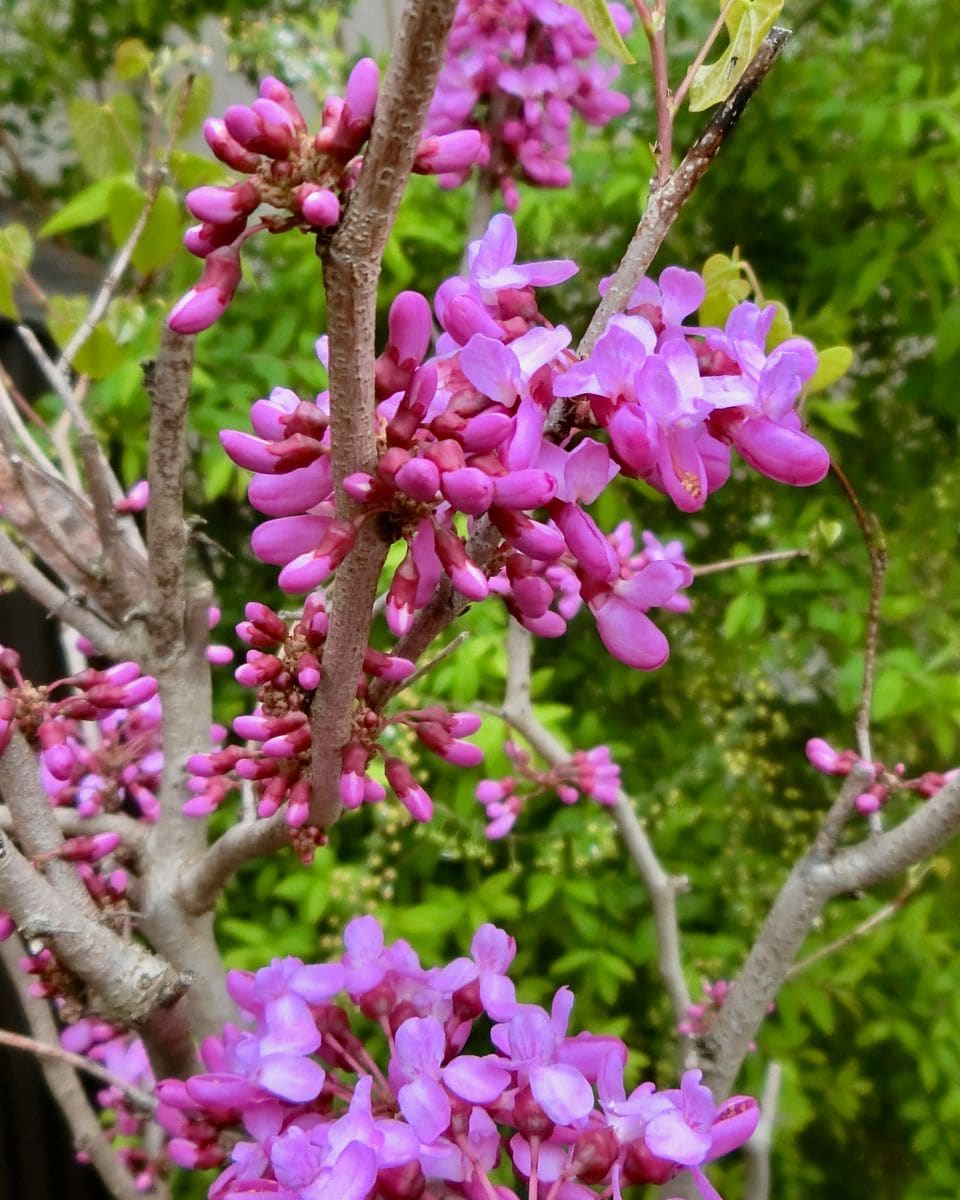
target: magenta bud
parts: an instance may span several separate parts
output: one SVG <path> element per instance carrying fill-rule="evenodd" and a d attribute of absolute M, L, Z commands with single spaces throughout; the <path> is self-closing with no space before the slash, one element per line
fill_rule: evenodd
<path fill-rule="evenodd" d="M 183 334 L 197 333 L 207 328 L 218 320 L 232 300 L 241 279 L 239 247 L 232 245 L 214 250 L 206 257 L 203 272 L 198 283 L 175 304 L 167 319 L 168 326 L 176 332 Z"/>
<path fill-rule="evenodd" d="M 228 133 L 247 150 L 276 159 L 286 159 L 296 144 L 295 132 L 291 120 L 280 106 L 269 100 L 256 100 L 251 107 L 238 105 L 228 107 L 224 115 L 224 120 Z"/>
<path fill-rule="evenodd" d="M 421 141 L 414 161 L 413 172 L 421 174 L 440 174 L 465 171 L 480 159 L 484 151 L 483 137 L 478 130 L 468 129 L 441 135 L 428 136 Z"/>
<path fill-rule="evenodd" d="M 514 471 L 494 479 L 495 501 L 498 505 L 514 509 L 535 509 L 548 503 L 556 493 L 556 480 L 544 470 L 529 468 Z"/>
<path fill-rule="evenodd" d="M 364 654 L 363 665 L 363 670 L 367 673 L 391 682 L 402 681 L 415 672 L 415 664 L 406 658 L 386 654 L 369 646 Z"/>
<path fill-rule="evenodd" d="M 207 258 L 213 250 L 232 244 L 245 231 L 248 219 L 242 215 L 227 225 L 208 222 L 189 228 L 183 238 L 184 247 L 198 258 Z"/>
<path fill-rule="evenodd" d="M 369 776 L 365 775 L 363 780 L 364 786 L 364 802 L 368 804 L 374 804 L 382 802 L 386 797 L 386 790 L 383 785 L 376 780 Z"/>
<path fill-rule="evenodd" d="M 397 758 L 387 758 L 385 765 L 385 771 L 388 782 L 396 795 L 416 820 L 422 822 L 429 821 L 432 815 L 432 800 L 423 788 L 415 782 L 407 765 Z"/>
<path fill-rule="evenodd" d="M 388 317 L 389 338 L 388 345 L 393 348 L 398 364 L 419 363 L 428 349 L 433 326 L 429 303 L 420 293 L 412 291 L 400 292 L 391 305 Z"/>
<path fill-rule="evenodd" d="M 500 446 L 512 431 L 513 421 L 507 413 L 494 410 L 489 410 L 478 414 L 467 421 L 461 433 L 461 438 L 466 451 L 473 453 L 486 453 Z"/>
<path fill-rule="evenodd" d="M 44 765 L 49 773 L 56 779 L 62 782 L 69 780 L 73 772 L 75 761 L 71 750 L 64 743 L 51 746 L 41 752 Z"/>
<path fill-rule="evenodd" d="M 247 217 L 260 203 L 259 189 L 251 181 L 244 181 L 230 187 L 203 186 L 192 189 L 186 196 L 186 203 L 191 214 L 199 220 L 217 225 L 228 225 L 242 217 Z"/>
<path fill-rule="evenodd" d="M 607 1127 L 583 1130 L 576 1138 L 571 1165 L 577 1178 L 585 1184 L 593 1185 L 602 1182 L 619 1156 L 619 1143 L 613 1130 Z"/>
<path fill-rule="evenodd" d="M 379 80 L 379 68 L 372 58 L 367 57 L 359 60 L 350 73 L 345 89 L 344 102 L 349 111 L 351 126 L 364 126 L 368 128 L 372 121 L 378 96 Z"/>
<path fill-rule="evenodd" d="M 440 485 L 440 473 L 435 464 L 426 458 L 411 458 L 396 474 L 394 478 L 397 486 L 414 500 L 427 503 L 435 499 Z"/>
<path fill-rule="evenodd" d="M 555 1123 L 548 1117 L 534 1097 L 531 1088 L 527 1085 L 520 1089 L 515 1095 L 513 1107 L 512 1122 L 523 1137 L 529 1139 L 535 1137 L 546 1139 L 552 1135 Z"/>
<path fill-rule="evenodd" d="M 494 482 L 485 472 L 473 467 L 462 468 L 444 473 L 441 482 L 441 490 L 448 501 L 458 510 L 472 516 L 477 516 L 487 511 L 494 501 L 495 491 Z"/>
<path fill-rule="evenodd" d="M 313 226 L 323 228 L 331 227 L 337 224 L 340 218 L 341 210 L 340 200 L 334 192 L 326 188 L 316 188 L 303 194 L 304 189 L 312 185 L 304 185 L 298 192 L 298 199 L 303 216 Z"/>
<path fill-rule="evenodd" d="M 217 118 L 208 118 L 203 124 L 203 133 L 209 147 L 217 158 L 235 170 L 250 174 L 256 172 L 260 164 L 260 155 L 244 148 L 228 131 L 224 121 Z"/>
<path fill-rule="evenodd" d="M 259 95 L 261 99 L 270 100 L 282 108 L 289 118 L 294 128 L 301 133 L 306 132 L 307 127 L 306 122 L 290 90 L 282 81 L 271 76 L 266 76 L 259 87 Z"/>

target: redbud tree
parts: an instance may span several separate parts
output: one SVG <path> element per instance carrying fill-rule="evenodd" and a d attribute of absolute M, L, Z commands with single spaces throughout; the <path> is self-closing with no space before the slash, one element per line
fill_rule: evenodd
<path fill-rule="evenodd" d="M 960 779 L 876 760 L 869 719 L 886 554 L 881 535 L 802 411 L 807 395 L 837 371 L 769 305 L 740 298 L 720 324 L 707 320 L 705 277 L 685 263 L 648 273 L 666 235 L 787 42 L 774 0 L 728 2 L 680 81 L 667 77 L 667 2 L 573 8 L 542 0 L 408 0 L 385 73 L 364 57 L 311 125 L 284 81 L 264 78 L 258 96 L 203 125 L 211 154 L 239 178 L 189 190 L 186 249 L 202 262 L 198 280 L 170 310 L 144 381 L 151 400 L 148 477 L 124 492 L 86 411 L 81 359 L 146 231 L 165 179 L 159 163 L 142 210 L 86 317 L 54 360 L 26 326 L 19 332 L 63 409 L 58 438 L 31 427 L 7 387 L 0 397 L 0 567 L 66 630 L 71 661 L 59 680 L 29 679 L 15 646 L 0 647 L 0 928 L 5 963 L 22 994 L 33 1033 L 0 1037 L 38 1055 L 85 1156 L 117 1197 L 169 1195 L 176 1171 L 213 1170 L 209 1196 L 360 1200 L 453 1196 L 574 1200 L 650 1192 L 716 1198 L 708 1164 L 745 1145 L 754 1147 L 750 1195 L 760 1200 L 776 1100 L 776 1063 L 763 1101 L 733 1093 L 739 1071 L 809 932 L 830 899 L 867 889 L 929 859 L 960 828 Z M 861 700 L 849 750 L 814 737 L 806 747 L 811 766 L 842 781 L 812 844 L 793 866 L 737 976 L 690 993 L 675 900 L 686 884 L 661 862 L 608 746 L 566 746 L 543 724 L 531 700 L 531 661 L 540 639 L 562 639 L 581 610 L 620 670 L 657 671 L 670 655 L 663 613 L 689 614 L 695 574 L 682 545 L 624 521 L 605 528 L 591 510 L 601 497 L 644 486 L 689 516 L 731 481 L 735 461 L 786 487 L 813 488 L 834 472 L 861 527 L 872 570 Z M 489 840 L 535 834 L 530 802 L 595 803 L 607 812 L 654 911 L 657 962 L 677 1033 L 674 1078 L 643 1081 L 618 1036 L 578 1028 L 571 989 L 560 985 L 547 1007 L 529 1003 L 512 964 L 524 931 L 486 923 L 463 933 L 460 957 L 429 963 L 367 914 L 346 924 L 342 952 L 327 962 L 278 957 L 255 971 L 224 971 L 213 910 L 242 865 L 291 845 L 304 864 L 329 853 L 330 827 L 366 805 L 397 805 L 417 824 L 431 821 L 436 803 L 422 774 L 424 752 L 473 776 Z M 184 517 L 186 437 L 195 336 L 210 337 L 243 281 L 243 248 L 253 235 L 312 238 L 330 319 L 315 346 L 330 383 L 315 397 L 278 387 L 251 399 L 248 423 L 221 433 L 222 452 L 249 477 L 253 555 L 277 571 L 272 593 L 245 597 L 244 620 L 212 645 L 220 614 L 213 584 L 186 569 L 192 531 Z M 519 186 L 568 188 L 571 121 L 605 126 L 625 113 L 635 82 L 614 64 L 632 29 L 650 47 L 656 170 L 634 239 L 612 262 L 585 330 L 551 320 L 578 265 L 567 259 L 527 261 L 513 221 Z M 377 329 L 377 287 L 385 247 L 411 172 L 476 193 L 461 263 L 432 295 L 402 291 Z M 458 647 L 457 622 L 470 604 L 506 608 L 507 688 L 493 714 L 508 727 L 509 776 L 486 775 L 476 736 L 491 706 L 453 710 L 415 686 Z M 213 681 L 239 651 L 246 710 L 227 728 L 213 722 Z M 674 119 L 683 106 L 711 114 L 689 148 L 674 148 Z M 98 1080 L 94 1103 L 78 1083 L 77 1070 Z"/>

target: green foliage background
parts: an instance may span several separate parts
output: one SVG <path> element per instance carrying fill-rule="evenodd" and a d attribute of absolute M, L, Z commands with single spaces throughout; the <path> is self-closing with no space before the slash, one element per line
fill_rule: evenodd
<path fill-rule="evenodd" d="M 891 554 L 874 710 L 877 755 L 917 772 L 950 767 L 960 756 L 957 373 L 960 366 L 960 112 L 960 27 L 950 6 L 935 0 L 826 0 L 787 6 L 782 18 L 796 35 L 674 231 L 658 262 L 693 266 L 738 247 L 767 297 L 783 301 L 797 329 L 824 347 L 848 343 L 856 352 L 849 376 L 809 401 L 808 416 L 885 530 Z M 624 485 L 597 506 L 605 528 L 626 516 L 663 537 L 681 536 L 694 564 L 771 549 L 807 548 L 806 559 L 706 576 L 693 588 L 694 613 L 666 618 L 673 656 L 660 673 L 640 676 L 601 654 L 590 619 L 580 617 L 564 641 L 537 646 L 535 693 L 544 720 L 575 747 L 609 743 L 667 868 L 691 879 L 680 905 L 690 982 L 733 976 L 789 864 L 804 848 L 831 790 L 806 764 L 802 745 L 813 734 L 847 746 L 859 692 L 868 579 L 866 553 L 839 489 L 829 480 L 810 492 L 782 489 L 744 470 L 692 520 L 646 489 Z M 443 771 L 426 758 L 419 767 L 438 803 L 438 820 L 416 829 L 391 806 L 344 820 L 309 870 L 285 856 L 248 868 L 229 890 L 219 922 L 229 964 L 255 967 L 274 954 L 336 954 L 340 929 L 355 912 L 374 911 L 429 962 L 463 950 L 481 920 L 505 924 L 521 945 L 514 973 L 524 1000 L 543 1002 L 561 982 L 574 987 L 580 1025 L 622 1034 L 634 1049 L 634 1067 L 665 1082 L 674 1074 L 670 1018 L 658 982 L 651 911 L 602 810 L 535 801 L 506 842 L 488 844 L 472 790 L 480 773 Z M 767 1060 L 785 1068 L 771 1193 L 781 1200 L 826 1196 L 950 1200 L 960 1191 L 960 977 L 957 950 L 957 855 L 954 849 L 936 862 L 895 917 L 786 985 L 742 1079 L 743 1090 L 759 1090 Z M 273 240 L 251 257 L 248 281 L 224 321 L 198 341 L 192 503 L 208 522 L 201 560 L 222 582 L 226 629 L 250 593 L 276 599 L 269 577 L 249 558 L 243 485 L 216 445 L 217 430 L 243 421 L 251 399 L 278 384 L 314 391 L 324 382 L 312 345 L 324 326 L 324 302 L 312 246 L 297 237 Z M 582 274 L 549 302 L 575 333 L 585 327 L 599 278 L 612 270 L 641 210 L 650 172 L 653 119 L 647 68 L 640 60 L 621 77 L 637 101 L 629 117 L 603 133 L 578 134 L 572 192 L 524 192 L 518 220 L 523 258 L 573 256 Z M 169 249 L 141 265 L 145 290 L 111 315 L 90 401 L 131 484 L 143 468 L 146 410 L 137 363 L 152 350 L 162 307 L 194 277 L 195 265 L 173 248 L 184 221 L 171 207 L 155 242 Z M 429 293 L 458 266 L 471 199 L 415 178 L 385 258 L 383 304 L 405 286 Z M 466 616 L 470 638 L 422 684 L 417 694 L 465 707 L 476 698 L 497 704 L 504 676 L 503 613 L 485 604 Z M 9 96 L 23 116 L 6 129 L 13 137 L 89 75 L 122 118 L 144 98 L 142 74 L 120 82 L 99 50 L 55 76 L 45 69 L 11 78 Z M 54 197 L 102 188 L 73 235 L 83 249 L 106 256 L 123 234 L 116 207 L 138 184 L 131 162 L 85 163 L 81 138 Z M 256 64 L 284 73 L 265 30 L 272 15 L 299 31 L 299 65 L 310 55 L 303 9 L 228 6 L 239 27 L 256 16 Z M 111 18 L 107 41 L 135 36 L 157 46 L 177 19 L 190 27 L 216 4 L 159 11 L 149 6 L 134 21 Z M 835 901 L 806 952 L 843 935 L 901 890 L 900 882 L 880 894 Z M 714 17 L 707 3 L 678 1 L 671 15 L 675 81 Z M 218 173 L 184 151 L 173 162 L 177 191 Z M 502 728 L 491 718 L 483 733 L 490 774 L 507 774 Z M 244 701 L 223 671 L 220 715 L 235 716 Z M 739 1166 L 716 1173 L 729 1198 L 741 1194 Z M 681 117 L 677 140 L 683 146 L 703 117 Z M 331 14 L 315 12 L 315 36 L 330 36 Z M 83 314 L 61 309 L 62 338 Z"/>

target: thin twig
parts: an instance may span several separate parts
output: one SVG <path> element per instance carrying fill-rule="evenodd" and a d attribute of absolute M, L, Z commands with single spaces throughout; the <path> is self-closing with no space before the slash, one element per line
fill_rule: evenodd
<path fill-rule="evenodd" d="M 691 999 L 684 977 L 675 897 L 687 887 L 687 880 L 669 875 L 663 868 L 630 799 L 623 791 L 619 791 L 612 812 L 627 852 L 650 896 L 657 938 L 657 965 L 670 1001 L 676 1026 L 687 1017 Z M 530 700 L 531 640 L 528 632 L 511 619 L 508 629 L 508 676 L 501 716 L 526 739 L 542 758 L 553 767 L 569 761 L 570 752 L 535 716 Z M 690 1042 L 681 1039 L 681 1059 L 686 1066 Z"/>
<path fill-rule="evenodd" d="M 80 599 L 73 599 L 55 585 L 24 556 L 5 532 L 0 529 L 0 569 L 11 576 L 52 616 L 70 625 L 95 644 L 100 652 L 118 660 L 124 657 L 125 640 L 121 634 L 98 617 Z"/>
<path fill-rule="evenodd" d="M 469 631 L 464 631 L 459 634 L 439 652 L 412 675 L 401 682 L 404 689 L 409 687 L 431 672 L 443 661 L 455 652 L 469 636 Z"/>
<path fill-rule="evenodd" d="M 737 558 L 716 561 L 691 568 L 694 577 L 701 577 L 720 572 L 735 569 L 746 566 L 810 557 L 810 551 L 805 548 L 797 548 L 778 551 L 763 552 Z"/>
<path fill-rule="evenodd" d="M 865 511 L 851 482 L 837 463 L 832 461 L 830 469 L 837 479 L 851 507 L 869 556 L 871 577 L 863 674 L 860 699 L 855 720 L 855 729 L 860 757 L 866 761 L 873 761 L 871 734 L 870 730 L 872 701 L 875 678 L 879 638 L 880 608 L 888 563 L 888 553 L 883 531 L 876 516 Z"/>
<path fill-rule="evenodd" d="M 80 451 L 100 540 L 105 569 L 112 578 L 116 603 L 114 614 L 122 619 L 132 605 L 124 552 L 125 545 L 113 505 L 123 492 L 79 401 L 79 391 L 72 387 L 62 368 L 51 360 L 34 333 L 26 326 L 20 325 L 17 332 L 66 409 L 76 428 Z"/>
<path fill-rule="evenodd" d="M 120 834 L 126 851 L 139 855 L 142 851 L 147 834 L 147 830 L 143 823 L 123 813 L 108 813 L 87 817 L 81 816 L 77 809 L 59 806 L 50 810 L 61 832 L 68 837 L 114 832 Z M 14 818 L 9 806 L 0 803 L 0 832 L 15 833 Z"/>
<path fill-rule="evenodd" d="M 156 1107 L 157 1102 L 153 1096 L 110 1071 L 97 1062 L 83 1055 L 71 1052 L 59 1045 L 42 1041 L 4 1029 L 0 1029 L 0 1044 L 30 1053 L 55 1059 L 89 1075 L 124 1093 L 135 1107 L 147 1113 L 152 1113 Z"/>
<path fill-rule="evenodd" d="M 116 254 L 87 314 L 64 348 L 57 362 L 58 371 L 67 371 L 105 313 L 137 246 L 155 206 L 162 186 L 166 178 L 169 159 L 178 139 L 194 84 L 194 75 L 188 75 L 184 82 L 171 125 L 170 135 L 164 153 L 153 171 L 150 184 L 146 191 L 145 203 L 127 238 Z"/>
<path fill-rule="evenodd" d="M 673 96 L 671 110 L 674 116 L 678 112 L 697 73 L 724 27 L 727 17 L 737 0 L 726 0 L 717 19 L 696 56 L 690 65 L 683 80 Z"/>
<path fill-rule="evenodd" d="M 933 867 L 928 863 L 923 866 L 904 887 L 893 900 L 884 905 L 845 934 L 820 948 L 792 966 L 785 977 L 787 981 L 792 980 L 818 962 L 839 952 L 868 934 L 901 910 L 913 894 L 917 891 Z"/>
<path fill-rule="evenodd" d="M 760 1121 L 753 1135 L 744 1148 L 747 1169 L 744 1193 L 744 1200 L 769 1200 L 771 1176 L 771 1153 L 783 1072 L 778 1062 L 770 1061 L 767 1067 L 760 1102 Z"/>
<path fill-rule="evenodd" d="M 0 367 L 0 420 L 7 425 L 22 447 L 30 456 L 40 469 L 62 480 L 63 476 L 39 446 L 27 427 L 21 416 L 10 390 L 7 385 L 9 380 L 4 371 Z M 5 444 L 4 448 L 9 457 L 12 448 Z"/>

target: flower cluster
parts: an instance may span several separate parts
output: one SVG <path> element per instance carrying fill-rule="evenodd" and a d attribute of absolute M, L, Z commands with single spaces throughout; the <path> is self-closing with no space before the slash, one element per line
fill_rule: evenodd
<path fill-rule="evenodd" d="M 101 1110 L 100 1123 L 121 1163 L 131 1175 L 134 1188 L 141 1192 L 150 1192 L 157 1180 L 167 1172 L 169 1164 L 159 1147 L 150 1148 L 144 1137 L 148 1114 L 131 1102 L 131 1093 L 120 1086 L 121 1081 L 149 1095 L 154 1091 L 155 1079 L 143 1043 L 139 1037 L 98 1019 L 84 1018 L 64 1028 L 60 1036 L 61 1045 L 70 1052 L 85 1055 L 108 1070 L 120 1082 L 101 1088 L 95 1095 L 96 1102 Z M 89 1161 L 83 1150 L 77 1157 L 82 1161 Z"/>
<path fill-rule="evenodd" d="M 606 538 L 585 510 L 618 473 L 644 479 L 689 512 L 698 509 L 729 476 L 730 445 L 772 478 L 805 486 L 821 479 L 829 463 L 825 448 L 802 431 L 793 405 L 817 365 L 814 348 L 796 337 L 766 353 L 764 345 L 775 310 L 744 303 L 733 310 L 725 330 L 682 325 L 704 298 L 703 278 L 693 272 L 668 267 L 657 284 L 645 279 L 632 297 L 630 314 L 614 318 L 588 359 L 575 359 L 566 327 L 553 328 L 539 310 L 534 288 L 560 283 L 577 270 L 571 261 L 516 264 L 517 239 L 511 218 L 500 214 L 468 252 L 468 274 L 443 283 L 433 306 L 443 332 L 430 359 L 431 318 L 427 300 L 413 291 L 400 294 L 390 310 L 388 343 L 376 363 L 378 463 L 375 473 L 348 475 L 343 486 L 355 505 L 352 517 L 337 515 L 334 504 L 327 393 L 309 402 L 282 388 L 252 406 L 253 435 L 227 430 L 221 437 L 235 463 L 255 472 L 249 491 L 251 504 L 271 518 L 256 529 L 252 547 L 261 558 L 281 567 L 280 584 L 288 591 L 305 591 L 323 584 L 350 551 L 361 523 L 372 519 L 407 548 L 387 590 L 386 619 L 392 633 L 403 636 L 443 575 L 470 601 L 498 592 L 524 627 L 543 636 L 560 636 L 580 600 L 589 607 L 608 651 L 634 668 L 653 669 L 665 662 L 670 646 L 646 613 L 653 608 L 683 609 L 692 573 L 676 543 L 663 548 L 650 534 L 639 556 L 623 526 Z M 501 540 L 492 555 L 475 562 L 464 532 L 477 529 L 481 519 Z M 560 409 L 569 433 L 557 444 L 554 417 Z M 588 435 L 605 430 L 609 444 Z"/>
<path fill-rule="evenodd" d="M 236 632 L 250 648 L 236 674 L 237 681 L 257 692 L 255 712 L 235 718 L 232 729 L 245 743 L 191 756 L 186 764 L 193 777 L 189 786 L 193 795 L 183 808 L 189 815 L 203 817 L 214 811 L 229 792 L 231 773 L 254 786 L 259 817 L 270 817 L 285 803 L 285 821 L 291 828 L 305 830 L 297 845 L 309 857 L 311 844 L 306 828 L 310 796 L 310 707 L 322 674 L 322 658 L 329 622 L 322 593 L 316 592 L 306 598 L 302 615 L 290 628 L 277 612 L 259 602 L 249 602 Z M 413 777 L 407 766 L 382 739 L 392 725 L 410 730 L 425 749 L 458 766 L 475 766 L 483 759 L 480 748 L 464 739 L 479 730 L 481 718 L 466 712 L 450 713 L 438 706 L 379 715 L 365 704 L 368 682 L 374 678 L 399 683 L 415 671 L 411 661 L 368 647 L 363 660 L 363 674 L 358 688 L 352 736 L 342 751 L 340 798 L 346 809 L 381 801 L 387 793 L 383 785 L 367 771 L 375 756 L 383 759 L 385 777 L 392 791 L 417 821 L 428 821 L 432 814 L 432 799 Z"/>
<path fill-rule="evenodd" d="M 53 807 L 73 810 L 81 820 L 121 811 L 152 823 L 158 816 L 157 792 L 163 763 L 160 738 L 160 714 L 156 679 L 143 675 L 136 663 L 122 662 L 101 671 L 90 667 L 46 685 L 36 685 L 23 677 L 17 652 L 0 645 L 0 755 L 17 731 L 36 754 L 38 778 Z M 125 912 L 128 875 L 124 867 L 120 835 L 113 830 L 67 836 L 54 851 L 56 857 L 71 863 L 93 899 L 105 911 Z M 43 949 L 32 956 L 26 969 L 37 978 L 31 986 L 34 995 L 50 997 L 63 993 L 65 978 L 50 950 Z M 8 915 L 0 912 L 0 941 L 15 928 Z"/>
<path fill-rule="evenodd" d="M 500 779 L 484 779 L 476 786 L 476 800 L 485 807 L 488 821 L 486 832 L 488 839 L 499 839 L 509 833 L 527 802 L 547 792 L 555 792 L 564 804 L 574 805 L 582 795 L 590 797 L 602 805 L 612 806 L 616 801 L 620 784 L 620 767 L 612 761 L 609 749 L 601 745 L 588 751 L 576 750 L 568 761 L 546 770 L 540 770 L 531 765 L 531 754 L 511 741 L 507 741 L 504 748 L 517 773 Z"/>
<path fill-rule="evenodd" d="M 445 136 L 472 126 L 483 135 L 483 164 L 490 172 L 510 212 L 518 208 L 517 178 L 542 187 L 569 186 L 570 125 L 574 112 L 590 125 L 601 126 L 628 110 L 629 99 L 609 89 L 619 69 L 597 62 L 598 43 L 583 18 L 572 8 L 553 0 L 460 0 L 450 36 L 446 59 L 427 120 L 428 131 Z M 608 6 L 620 33 L 628 33 L 632 20 L 622 5 Z M 468 177 L 469 166 L 441 173 L 440 184 L 455 187 Z"/>
<path fill-rule="evenodd" d="M 928 771 L 914 778 L 905 779 L 906 768 L 902 762 L 889 768 L 881 761 L 869 763 L 861 759 L 855 750 L 849 749 L 838 752 L 823 739 L 811 737 L 805 747 L 807 758 L 815 768 L 825 774 L 846 777 L 857 766 L 865 768 L 870 774 L 869 784 L 855 799 L 855 807 L 860 814 L 867 815 L 880 811 L 894 793 L 910 791 L 927 800 L 935 795 L 949 782 L 960 775 L 960 767 L 944 773 Z"/>
<path fill-rule="evenodd" d="M 5 690 L 0 699 L 0 754 L 6 748 L 14 730 L 18 730 L 38 754 L 39 778 L 53 806 L 71 808 L 84 818 L 122 809 L 150 822 L 158 816 L 156 793 L 163 762 L 160 746 L 160 712 L 156 679 L 143 675 L 135 662 L 122 662 L 101 671 L 90 667 L 47 685 L 35 685 L 21 676 L 17 652 L 0 646 L 0 682 Z"/>
<path fill-rule="evenodd" d="M 259 98 L 250 105 L 229 106 L 222 120 L 210 118 L 204 124 L 205 139 L 218 160 L 246 177 L 232 186 L 201 186 L 187 195 L 187 207 L 199 223 L 184 236 L 187 249 L 205 262 L 200 281 L 173 307 L 167 322 L 177 333 L 196 333 L 212 325 L 230 304 L 241 278 L 240 251 L 247 238 L 260 231 L 281 232 L 292 229 L 318 233 L 337 226 L 346 197 L 355 186 L 362 168 L 361 152 L 373 125 L 379 86 L 378 69 L 373 59 L 361 59 L 349 75 L 343 98 L 332 96 L 326 100 L 320 132 L 311 134 L 291 92 L 281 81 L 269 76 L 260 85 Z M 425 137 L 419 145 L 413 170 L 420 173 L 439 174 L 467 169 L 482 152 L 481 135 L 472 129 Z M 261 206 L 269 207 L 253 224 L 248 223 Z"/>
<path fill-rule="evenodd" d="M 231 995 L 253 1024 L 244 1030 L 231 1026 L 202 1044 L 203 1074 L 159 1083 L 157 1117 L 171 1136 L 169 1155 L 180 1165 L 196 1169 L 227 1164 L 209 1191 L 211 1200 L 232 1200 L 255 1194 L 285 1200 L 414 1200 L 425 1197 L 498 1195 L 499 1200 L 515 1200 L 517 1193 L 489 1177 L 505 1158 L 530 1199 L 559 1194 L 574 1200 L 619 1193 L 624 1185 L 665 1182 L 688 1169 L 705 1200 L 717 1195 L 703 1173 L 703 1165 L 744 1144 L 757 1124 L 758 1108 L 750 1097 L 736 1097 L 718 1106 L 695 1070 L 685 1073 L 680 1089 L 660 1091 L 647 1082 L 627 1094 L 622 1080 L 627 1048 L 617 1037 L 567 1033 L 574 995 L 563 986 L 554 997 L 551 1011 L 518 1002 L 507 972 L 515 953 L 514 939 L 490 924 L 478 929 L 468 956 L 428 970 L 404 941 L 387 946 L 380 926 L 373 917 L 359 917 L 346 926 L 342 960 L 313 966 L 288 957 L 254 973 L 233 971 L 227 979 Z"/>

